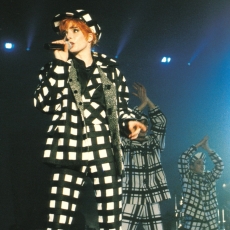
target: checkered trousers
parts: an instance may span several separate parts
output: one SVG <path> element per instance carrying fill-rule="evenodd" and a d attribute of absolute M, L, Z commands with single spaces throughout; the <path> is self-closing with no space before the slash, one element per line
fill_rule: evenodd
<path fill-rule="evenodd" d="M 125 230 L 136 230 L 139 224 L 140 223 L 141 223 L 144 230 L 163 230 L 162 220 L 161 215 L 160 207 L 159 203 L 156 203 L 150 204 L 149 203 L 144 205 L 128 204 L 124 204 L 122 210 L 123 214 L 122 219 L 122 229 Z"/>
<path fill-rule="evenodd" d="M 122 201 L 121 203 L 122 196 L 121 179 L 117 178 L 111 148 L 92 152 L 86 152 L 83 154 L 88 155 L 88 162 L 80 166 L 69 168 L 55 168 L 51 177 L 50 199 L 49 204 L 47 230 L 61 229 L 65 230 L 69 228 L 73 220 L 75 211 L 76 212 L 78 200 L 82 190 L 82 186 L 84 185 L 86 176 L 91 178 L 95 192 L 97 204 L 99 226 L 101 230 L 117 230 L 121 229 L 121 215 Z"/>
<path fill-rule="evenodd" d="M 221 175 L 223 171 L 224 166 L 222 160 L 217 153 L 213 151 L 209 156 L 214 165 L 213 169 L 210 171 L 206 171 L 201 175 L 193 173 L 190 169 L 190 160 L 193 155 L 197 149 L 194 145 L 180 155 L 178 162 L 178 169 L 181 176 L 182 185 L 183 193 L 183 204 L 181 212 L 185 214 L 183 215 L 188 217 L 189 224 L 185 226 L 193 226 L 192 222 L 194 219 L 196 225 L 199 219 L 202 224 L 206 221 L 210 225 L 208 229 L 216 229 L 217 215 L 217 206 L 216 181 Z M 186 229 L 190 229 L 189 227 Z"/>
<path fill-rule="evenodd" d="M 187 215 L 184 218 L 184 229 L 195 230 L 216 230 L 220 229 L 218 228 L 217 215 L 216 218 L 209 221 L 203 220 L 205 221 L 202 221 L 191 216 Z"/>

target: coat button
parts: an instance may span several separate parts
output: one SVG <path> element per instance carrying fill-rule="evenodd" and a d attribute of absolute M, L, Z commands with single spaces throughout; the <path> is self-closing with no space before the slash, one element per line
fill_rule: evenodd
<path fill-rule="evenodd" d="M 79 92 L 76 90 L 74 90 L 75 95 L 77 93 Z"/>
<path fill-rule="evenodd" d="M 79 105 L 82 105 L 82 102 L 79 102 Z"/>
<path fill-rule="evenodd" d="M 72 82 L 72 79 L 69 79 L 70 82 Z"/>

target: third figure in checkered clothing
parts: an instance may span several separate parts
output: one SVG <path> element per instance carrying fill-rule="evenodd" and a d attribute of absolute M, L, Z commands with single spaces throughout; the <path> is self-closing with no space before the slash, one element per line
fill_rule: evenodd
<path fill-rule="evenodd" d="M 125 137 L 122 137 L 122 144 L 124 155 L 125 176 L 122 183 L 123 191 L 122 229 L 127 230 L 135 230 L 141 222 L 143 229 L 146 230 L 162 230 L 163 228 L 162 219 L 159 202 L 170 199 L 170 195 L 161 161 L 161 154 L 165 145 L 166 119 L 164 115 L 161 111 L 147 96 L 146 90 L 144 86 L 138 83 L 134 83 L 134 89 L 137 91 L 133 94 L 139 98 L 141 102 L 140 105 L 135 107 L 133 111 L 138 119 L 148 128 L 150 125 L 150 133 L 148 136 L 147 131 L 141 131 L 137 139 L 131 140 Z M 142 113 L 146 106 L 148 107 L 148 116 Z"/>
<path fill-rule="evenodd" d="M 200 142 L 195 145 L 193 145 L 179 157 L 178 166 L 179 172 L 181 176 L 183 193 L 183 204 L 181 212 L 183 213 L 184 217 L 183 229 L 198 230 L 209 230 L 218 229 L 217 199 L 216 188 L 216 181 L 221 175 L 223 171 L 224 166 L 222 160 L 216 152 L 209 147 L 208 141 L 208 137 L 206 135 Z M 196 152 L 199 147 L 203 148 L 207 153 L 214 165 L 213 169 L 210 171 L 205 171 L 205 163 L 206 157 L 203 152 Z"/>

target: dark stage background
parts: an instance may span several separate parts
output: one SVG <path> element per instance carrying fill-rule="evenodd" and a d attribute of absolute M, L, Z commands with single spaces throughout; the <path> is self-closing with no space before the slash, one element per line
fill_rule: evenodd
<path fill-rule="evenodd" d="M 230 0 L 224 0 L 112 0 L 81 0 L 77 1 L 69 0 L 41 0 L 37 1 L 25 0 L 5 0 L 1 3 L 0 12 L 0 109 L 0 179 L 1 183 L 0 196 L 0 229 L 6 230 L 19 228 L 25 230 L 39 229 L 42 224 L 46 202 L 46 195 L 50 169 L 41 163 L 41 157 L 46 131 L 50 118 L 33 108 L 33 93 L 38 83 L 38 72 L 42 66 L 53 58 L 52 53 L 43 50 L 43 44 L 59 38 L 51 29 L 50 22 L 55 14 L 78 9 L 85 9 L 94 15 L 102 29 L 102 38 L 95 51 L 106 54 L 113 58 L 118 57 L 119 67 L 126 77 L 132 93 L 132 83 L 139 82 L 146 86 L 148 95 L 154 103 L 158 104 L 168 119 L 166 142 L 166 148 L 162 155 L 163 164 L 172 196 L 171 200 L 162 203 L 165 230 L 174 229 L 175 224 L 174 215 L 174 197 L 180 198 L 181 191 L 177 163 L 178 156 L 192 144 L 195 144 L 208 134 L 210 146 L 218 152 L 225 162 L 225 170 L 217 185 L 218 197 L 221 209 L 225 206 L 226 219 L 229 212 L 230 160 L 229 156 L 230 148 L 229 140 L 230 132 L 230 96 L 229 92 L 230 74 Z M 84 225 L 84 214 L 87 227 L 93 228 L 96 226 L 95 202 L 91 184 L 87 183 L 79 206 L 78 225 L 71 229 L 78 229 Z M 15 43 L 14 51 L 7 51 L 2 47 L 7 40 Z M 170 56 L 173 60 L 168 64 L 160 63 L 162 56 Z M 131 94 L 130 103 L 131 107 L 140 102 Z M 212 165 L 208 162 L 207 168 L 211 169 Z M 223 183 L 227 185 L 224 189 Z"/>

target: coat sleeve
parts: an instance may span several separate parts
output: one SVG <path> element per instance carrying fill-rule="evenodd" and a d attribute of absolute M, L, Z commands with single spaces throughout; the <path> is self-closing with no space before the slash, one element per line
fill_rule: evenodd
<path fill-rule="evenodd" d="M 126 83 L 126 80 L 124 76 L 119 70 L 120 69 L 115 68 L 116 81 L 117 89 L 117 94 L 118 120 L 120 129 L 122 133 L 122 134 L 126 136 L 129 133 L 128 128 L 128 121 L 132 120 L 136 120 L 134 114 L 133 114 L 131 109 L 128 107 L 129 97 L 129 92 L 128 87 Z"/>
<path fill-rule="evenodd" d="M 39 76 L 39 83 L 34 94 L 34 106 L 41 111 L 45 113 L 49 113 L 52 114 L 56 112 L 57 112 L 60 107 L 61 100 L 63 100 L 63 97 L 65 93 L 64 90 L 67 86 L 68 82 L 67 83 L 70 64 L 66 62 L 64 62 L 60 60 L 55 59 L 54 61 L 47 64 L 43 67 L 41 68 Z"/>
<path fill-rule="evenodd" d="M 213 181 L 217 179 L 219 179 L 222 174 L 224 167 L 223 161 L 222 160 L 218 154 L 214 151 L 210 154 L 209 153 L 210 158 L 214 165 L 214 167 L 210 173 L 209 172 L 210 178 Z"/>
<path fill-rule="evenodd" d="M 150 125 L 150 135 L 154 141 L 156 146 L 157 146 L 162 152 L 165 146 L 165 142 L 166 126 L 167 121 L 165 116 L 159 108 L 158 105 L 156 108 L 152 109 L 149 110 L 149 116 L 148 114 Z"/>
<path fill-rule="evenodd" d="M 194 146 L 193 144 L 190 148 L 180 155 L 182 156 L 179 157 L 178 164 L 178 169 L 180 174 L 182 178 L 187 176 L 189 174 L 190 170 L 190 162 L 189 162 L 192 155 L 196 150 L 195 144 Z"/>

